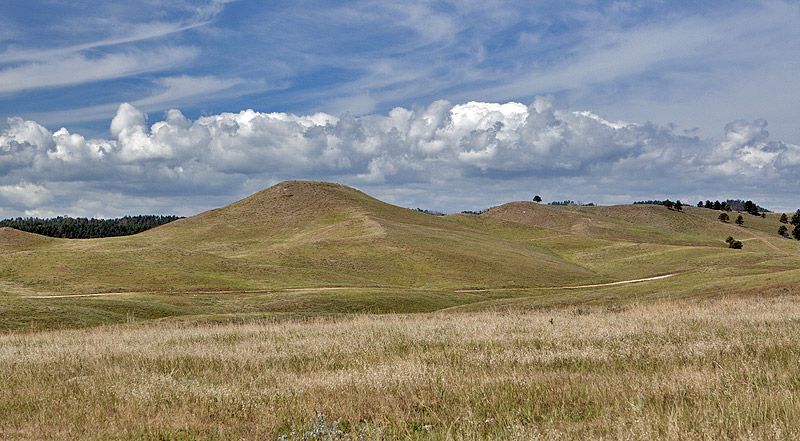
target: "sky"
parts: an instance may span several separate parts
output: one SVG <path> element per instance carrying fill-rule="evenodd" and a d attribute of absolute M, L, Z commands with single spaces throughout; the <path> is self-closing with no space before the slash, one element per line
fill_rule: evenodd
<path fill-rule="evenodd" d="M 795 211 L 800 202 L 800 1 L 590 1 L 539 2 L 487 0 L 383 2 L 373 1 L 144 0 L 140 2 L 60 0 L 6 0 L 0 18 L 0 218 L 69 216 L 108 217 L 142 214 L 191 215 L 235 201 L 284 180 L 301 179 L 341 182 L 398 206 L 453 212 L 475 210 L 540 195 L 545 202 L 567 200 L 608 205 L 667 198 L 695 205 L 699 200 L 749 199 L 775 211 Z"/>

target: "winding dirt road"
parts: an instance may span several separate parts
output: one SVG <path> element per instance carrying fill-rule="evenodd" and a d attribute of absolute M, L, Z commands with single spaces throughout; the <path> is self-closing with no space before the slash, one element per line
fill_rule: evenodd
<path fill-rule="evenodd" d="M 776 246 L 763 237 L 743 227 L 735 225 L 728 225 L 747 234 L 759 240 L 769 247 L 778 252 L 785 255 L 792 255 L 793 253 L 788 252 Z M 693 216 L 704 221 L 709 222 L 717 222 L 712 220 L 696 214 L 690 213 Z"/>
<path fill-rule="evenodd" d="M 759 240 L 765 244 L 769 247 L 777 251 L 782 254 L 791 255 L 792 253 L 786 251 L 781 249 L 773 244 L 763 237 L 743 227 L 736 226 L 734 227 L 746 233 Z"/>
<path fill-rule="evenodd" d="M 462 290 L 458 290 L 455 292 L 474 292 L 497 291 L 524 290 L 550 290 L 571 289 L 575 289 L 610 286 L 643 282 L 668 278 L 680 273 L 672 273 L 669 274 L 644 278 L 619 281 L 598 284 L 580 285 L 570 286 L 548 287 L 515 288 L 491 288 Z"/>
<path fill-rule="evenodd" d="M 474 292 L 499 291 L 542 290 L 579 289 L 584 288 L 601 287 L 635 283 L 663 279 L 679 274 L 679 272 L 651 277 L 596 284 L 567 286 L 551 287 L 503 288 L 488 288 L 461 290 L 454 290 L 459 293 Z M 319 291 L 327 291 L 361 289 L 379 289 L 396 288 L 394 287 L 314 287 L 310 288 L 292 288 L 268 290 L 232 291 L 205 291 L 179 292 L 182 294 L 221 294 L 242 293 L 247 294 L 270 293 L 303 293 Z M 177 292 L 168 293 L 160 292 L 110 292 L 108 293 L 72 294 L 60 295 L 23 296 L 22 298 L 37 299 L 71 298 L 84 297 L 115 296 L 130 295 L 163 294 L 177 294 Z"/>

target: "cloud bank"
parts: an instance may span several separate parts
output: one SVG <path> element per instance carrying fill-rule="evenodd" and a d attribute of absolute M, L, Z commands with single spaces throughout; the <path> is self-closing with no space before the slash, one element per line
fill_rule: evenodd
<path fill-rule="evenodd" d="M 0 120 L 15 115 L 57 128 L 64 125 L 96 138 L 120 102 L 129 102 L 145 111 L 160 113 L 175 106 L 191 117 L 231 109 L 257 108 L 307 114 L 322 110 L 333 115 L 387 113 L 395 106 L 418 107 L 442 98 L 458 103 L 473 100 L 530 103 L 537 95 L 554 94 L 574 108 L 589 108 L 612 119 L 670 121 L 686 128 L 698 128 L 704 137 L 717 136 L 726 123 L 738 118 L 768 118 L 773 136 L 800 143 L 796 104 L 800 99 L 800 57 L 796 56 L 800 41 L 800 4 L 795 0 L 713 0 L 702 2 L 589 1 L 571 2 L 472 1 L 342 2 L 247 2 L 220 0 L 133 2 L 94 2 L 26 2 L 4 8 L 0 21 Z"/>
<path fill-rule="evenodd" d="M 548 200 L 570 199 L 606 203 L 628 203 L 637 199 L 680 198 L 689 203 L 708 198 L 746 197 L 774 209 L 792 210 L 800 204 L 796 191 L 800 182 L 800 146 L 770 140 L 765 119 L 727 123 L 720 139 L 705 139 L 677 132 L 676 128 L 649 123 L 611 122 L 592 112 L 562 109 L 552 97 L 537 97 L 529 106 L 517 102 L 499 103 L 471 102 L 455 105 L 443 100 L 415 109 L 398 107 L 385 114 L 337 117 L 324 113 L 305 115 L 245 111 L 205 116 L 191 121 L 178 110 L 168 110 L 161 121 L 149 122 L 146 114 L 130 104 L 121 104 L 110 124 L 110 139 L 90 139 L 62 128 L 52 132 L 37 122 L 12 117 L 0 129 L 0 217 L 23 215 L 56 215 L 113 216 L 144 213 L 174 213 L 187 215 L 230 202 L 285 179 L 330 180 L 349 184 L 392 203 L 451 211 L 480 208 L 516 199 L 530 199 L 536 192 Z"/>

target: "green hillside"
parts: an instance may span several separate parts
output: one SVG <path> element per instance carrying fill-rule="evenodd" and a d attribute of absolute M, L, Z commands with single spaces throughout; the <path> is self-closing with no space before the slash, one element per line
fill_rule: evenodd
<path fill-rule="evenodd" d="M 777 237 L 779 214 L 768 214 L 766 219 L 745 214 L 744 228 L 717 221 L 717 211 L 688 207 L 682 213 L 651 205 L 596 207 L 547 206 L 524 202 L 508 203 L 479 215 L 460 214 L 438 217 L 384 203 L 345 185 L 289 180 L 230 205 L 176 221 L 133 236 L 82 240 L 53 239 L 0 228 L 0 328 L 69 326 L 170 317 L 202 318 L 213 320 L 287 314 L 432 311 L 447 308 L 471 307 L 544 306 L 555 303 L 633 301 L 640 298 L 703 295 L 779 286 L 796 287 L 800 268 L 800 242 Z M 673 278 L 637 284 L 564 290 L 550 289 L 617 282 L 673 273 Z M 730 235 L 745 243 L 743 250 L 729 250 L 724 241 Z M 53 295 L 82 295 L 70 298 L 49 298 Z"/>

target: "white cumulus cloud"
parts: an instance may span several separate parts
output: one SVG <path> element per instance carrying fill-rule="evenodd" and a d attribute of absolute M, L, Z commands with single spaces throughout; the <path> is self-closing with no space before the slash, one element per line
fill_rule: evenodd
<path fill-rule="evenodd" d="M 13 204 L 20 205 L 24 207 L 35 207 L 47 202 L 51 199 L 51 192 L 46 188 L 40 185 L 26 182 L 21 182 L 15 185 L 0 185 L 0 200 L 4 200 Z"/>
<path fill-rule="evenodd" d="M 160 121 L 149 122 L 146 114 L 130 104 L 121 104 L 110 124 L 110 139 L 89 139 L 63 128 L 52 132 L 35 122 L 11 117 L 0 130 L 0 176 L 6 212 L 50 203 L 76 212 L 74 203 L 86 193 L 106 200 L 111 194 L 159 201 L 154 210 L 171 213 L 170 206 L 186 206 L 187 198 L 197 198 L 198 210 L 210 207 L 210 196 L 228 202 L 283 179 L 321 179 L 347 183 L 404 204 L 425 205 L 444 210 L 464 209 L 526 196 L 527 192 L 552 193 L 552 198 L 592 200 L 599 203 L 617 201 L 623 197 L 746 197 L 791 206 L 800 203 L 795 197 L 800 167 L 800 146 L 768 139 L 765 120 L 730 122 L 722 139 L 705 139 L 677 134 L 672 127 L 647 123 L 611 122 L 590 111 L 562 109 L 552 97 L 538 97 L 529 105 L 515 102 L 501 103 L 471 102 L 455 105 L 443 100 L 415 109 L 396 108 L 385 115 L 335 117 L 324 113 L 305 115 L 248 111 L 204 116 L 192 121 L 176 109 L 169 110 Z M 402 199 L 392 188 L 404 187 L 414 199 Z M 48 189 L 59 189 L 56 199 Z"/>

